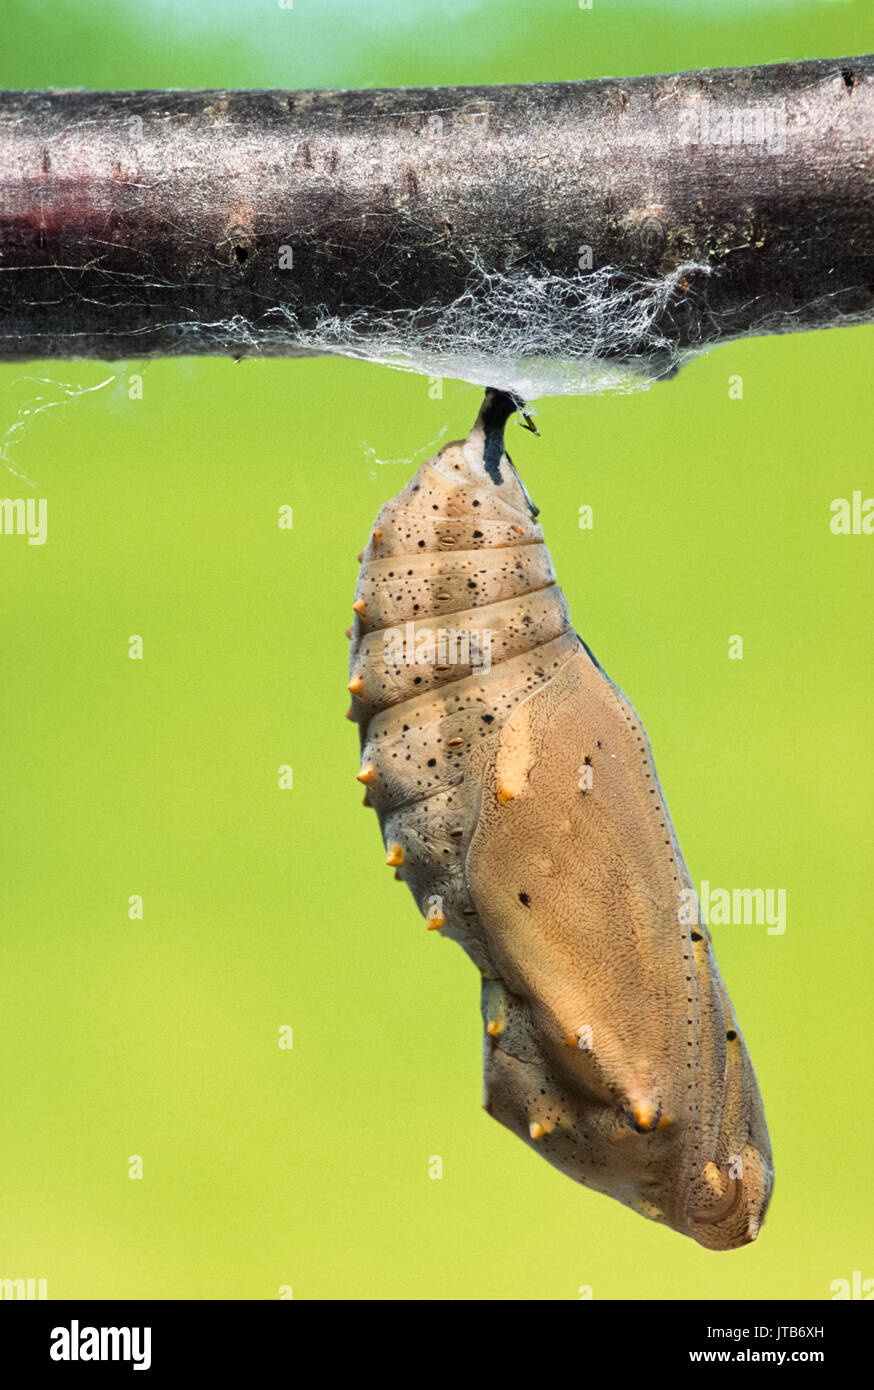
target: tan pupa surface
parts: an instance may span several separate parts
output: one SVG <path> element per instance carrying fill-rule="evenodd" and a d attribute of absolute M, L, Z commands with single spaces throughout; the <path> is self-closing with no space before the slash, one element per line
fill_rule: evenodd
<path fill-rule="evenodd" d="M 503 448 L 501 399 L 489 392 L 469 439 L 444 447 L 377 516 L 359 574 L 350 660 L 351 713 L 361 726 L 363 784 L 380 820 L 389 861 L 410 887 L 429 926 L 460 941 L 483 974 L 485 1108 L 564 1173 L 715 1249 L 731 1249 L 756 1238 L 774 1181 L 770 1145 L 754 1071 L 717 968 L 707 927 L 694 922 L 692 885 L 665 807 L 645 732 L 635 711 L 575 634 L 530 502 Z M 491 665 L 481 663 L 487 633 Z"/>

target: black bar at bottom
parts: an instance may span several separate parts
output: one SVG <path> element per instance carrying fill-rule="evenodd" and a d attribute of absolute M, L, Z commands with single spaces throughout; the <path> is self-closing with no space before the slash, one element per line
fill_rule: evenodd
<path fill-rule="evenodd" d="M 472 1364 L 445 1321 L 415 1326 L 412 1301 L 400 1324 L 392 1311 L 383 1323 L 376 1302 L 368 1302 L 361 1325 L 350 1303 L 328 1303 L 328 1314 L 313 1301 L 290 1302 L 110 1301 L 25 1302 L 2 1309 L 0 1368 L 15 1366 L 20 1376 L 36 1371 L 51 1379 L 111 1370 L 115 1376 L 145 1374 L 163 1379 L 167 1372 L 228 1377 L 274 1364 L 293 1379 L 299 1374 L 311 1378 L 313 1353 L 321 1372 L 335 1370 L 338 1357 L 345 1349 L 356 1377 L 381 1368 L 407 1378 L 424 1351 L 431 1375 L 438 1369 L 442 1352 L 453 1375 L 461 1359 L 472 1372 Z M 832 1378 L 863 1361 L 871 1325 L 861 1309 L 847 1309 L 834 1301 L 652 1302 L 583 1301 L 570 1316 L 551 1315 L 548 1326 L 539 1322 L 544 1313 L 530 1311 L 502 1327 L 501 1304 L 493 1304 L 485 1318 L 477 1306 L 471 1351 L 509 1367 L 517 1380 L 529 1356 L 533 1370 L 576 1365 L 578 1376 L 587 1378 L 604 1357 L 625 1374 L 669 1373 L 683 1365 L 707 1371 L 712 1366 L 819 1366 Z M 322 1334 L 326 1316 L 335 1332 L 314 1346 L 311 1334 Z M 412 1336 L 420 1345 L 411 1361 Z M 420 1302 L 424 1319 L 429 1303 Z"/>

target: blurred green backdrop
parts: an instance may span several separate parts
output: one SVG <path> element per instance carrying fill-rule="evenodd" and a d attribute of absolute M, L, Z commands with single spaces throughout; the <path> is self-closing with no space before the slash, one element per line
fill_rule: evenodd
<path fill-rule="evenodd" d="M 479 976 L 457 948 L 426 932 L 408 893 L 385 868 L 375 818 L 361 810 L 356 730 L 344 721 L 346 639 L 358 551 L 377 509 L 437 443 L 467 433 L 480 393 L 458 382 L 433 401 L 425 379 L 343 360 L 37 364 L 0 368 L 0 493 L 48 498 L 47 544 L 0 537 L 4 749 L 0 814 L 4 1046 L 0 1277 L 46 1277 L 50 1297 L 276 1298 L 284 1285 L 298 1298 L 576 1299 L 583 1285 L 597 1298 L 829 1298 L 833 1279 L 872 1276 L 870 1045 L 871 564 L 874 538 L 829 533 L 831 499 L 873 494 L 870 329 L 727 345 L 642 396 L 540 401 L 541 440 L 514 430 L 509 447 L 535 499 L 579 630 L 645 718 L 672 814 L 695 882 L 787 889 L 789 926 L 781 937 L 755 926 L 714 928 L 717 953 L 760 1077 L 778 1166 L 772 1211 L 756 1246 L 718 1257 L 561 1177 L 480 1110 Z M 871 46 L 870 17 L 860 3 L 610 3 L 340 3 L 61 3 L 46 7 L 6 0 L 0 86 L 353 86 L 569 79 L 863 52 Z M 279 506 L 294 507 L 293 531 L 277 528 Z M 592 532 L 576 524 L 582 503 L 595 508 Z M 128 659 L 130 635 L 143 636 L 144 660 Z M 293 766 L 294 790 L 278 789 L 280 765 Z M 743 661 L 727 659 L 733 634 L 744 637 Z M 743 400 L 728 398 L 733 374 L 743 377 Z M 443 1157 L 443 1179 L 428 1178 L 431 1156 Z M 143 920 L 128 917 L 133 894 L 143 897 Z M 293 1027 L 293 1050 L 278 1047 L 282 1027 Z"/>

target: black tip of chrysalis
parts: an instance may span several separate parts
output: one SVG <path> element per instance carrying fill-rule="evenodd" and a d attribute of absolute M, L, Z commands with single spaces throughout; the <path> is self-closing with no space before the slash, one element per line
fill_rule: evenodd
<path fill-rule="evenodd" d="M 484 444 L 483 457 L 486 470 L 493 482 L 498 486 L 502 481 L 500 467 L 501 459 L 504 452 L 504 431 L 507 420 L 522 407 L 522 402 L 512 394 L 495 388 L 487 388 L 480 416 L 484 434 Z"/>
<path fill-rule="evenodd" d="M 501 459 L 505 455 L 509 464 L 513 465 L 504 443 L 504 431 L 507 420 L 515 413 L 524 411 L 524 401 L 513 393 L 494 388 L 487 388 L 479 417 L 484 433 L 483 461 L 486 471 L 496 486 L 501 484 Z M 537 517 L 538 509 L 525 491 L 525 495 L 528 502 L 532 517 Z"/>

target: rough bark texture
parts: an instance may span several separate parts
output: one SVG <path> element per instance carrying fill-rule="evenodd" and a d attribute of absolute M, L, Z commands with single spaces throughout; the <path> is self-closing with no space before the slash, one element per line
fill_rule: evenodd
<path fill-rule="evenodd" d="M 380 314 L 424 308 L 417 327 L 441 342 L 441 312 L 468 288 L 487 296 L 487 281 L 471 271 L 580 277 L 581 248 L 590 247 L 594 270 L 609 268 L 611 286 L 664 275 L 688 261 L 711 268 L 681 276 L 660 316 L 659 330 L 680 349 L 740 335 L 814 328 L 874 318 L 874 59 L 867 56 L 654 77 L 529 86 L 355 91 L 12 92 L 0 95 L 0 360 L 263 352 L 289 356 L 344 347 L 342 329 L 333 343 L 319 344 L 318 324 L 362 310 L 356 333 L 378 332 Z M 657 373 L 667 364 L 656 351 L 648 367 Z M 624 351 L 605 339 L 604 357 Z"/>

